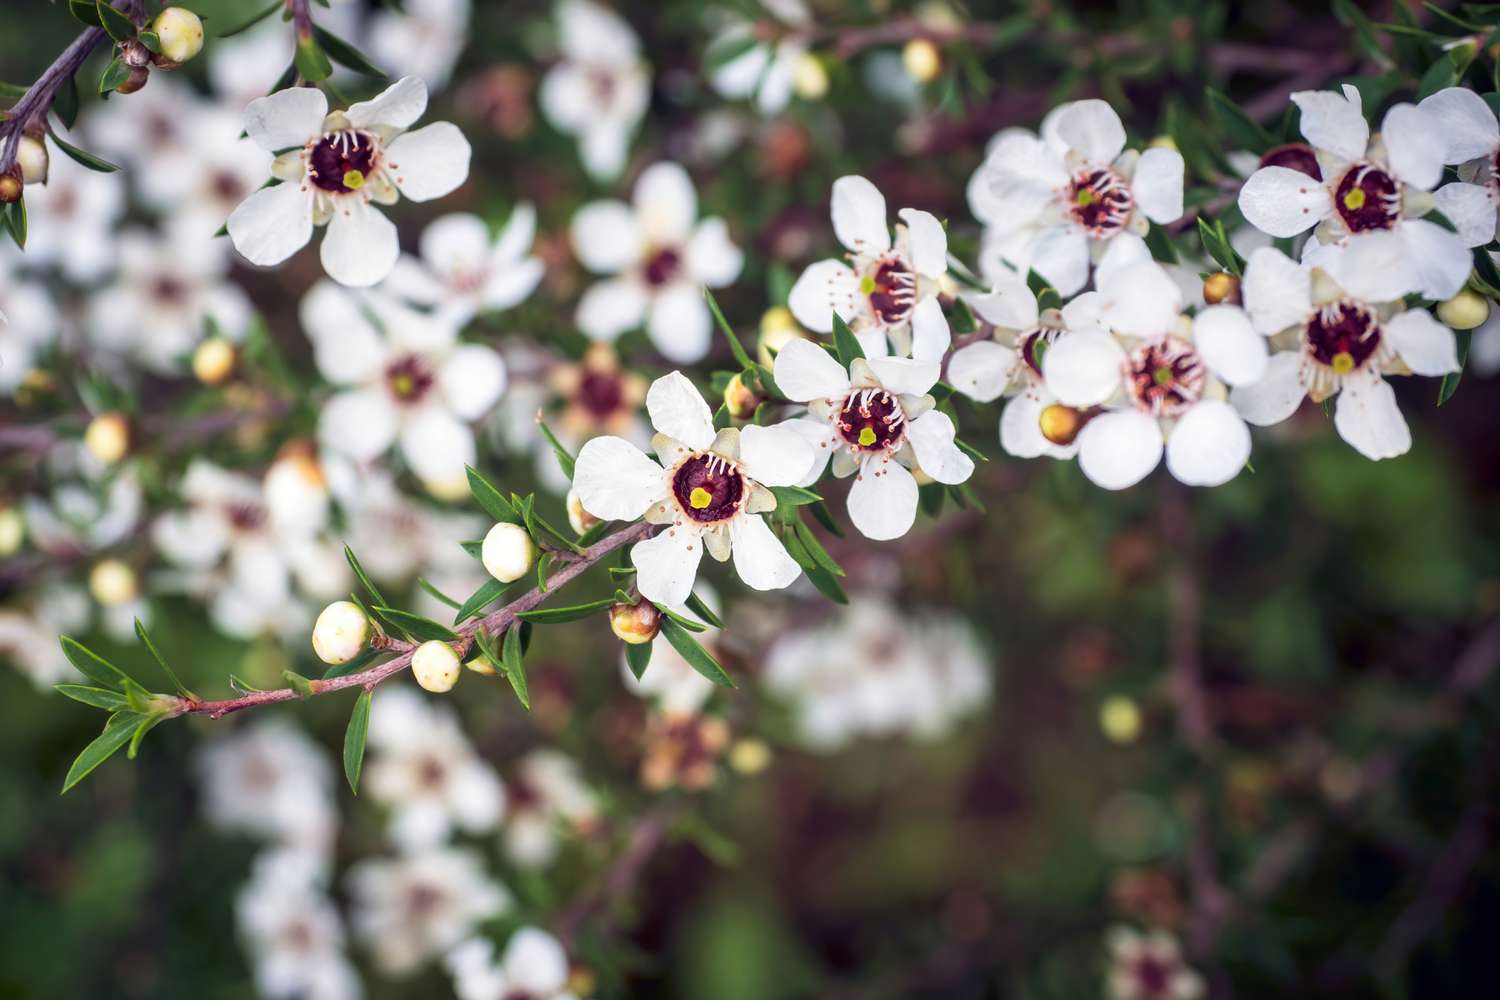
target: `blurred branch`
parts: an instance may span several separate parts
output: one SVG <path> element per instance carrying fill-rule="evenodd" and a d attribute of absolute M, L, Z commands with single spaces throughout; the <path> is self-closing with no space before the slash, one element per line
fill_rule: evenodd
<path fill-rule="evenodd" d="M 141 418 L 140 429 L 147 433 L 164 435 L 163 447 L 172 448 L 197 443 L 221 433 L 258 420 L 274 420 L 290 412 L 295 401 L 289 397 L 274 398 L 255 408 L 238 407 L 213 411 L 186 419 L 179 413 L 163 413 Z M 78 436 L 84 427 L 72 418 L 32 425 L 16 424 L 0 426 L 0 448 L 35 454 L 44 453 L 64 438 Z"/>
<path fill-rule="evenodd" d="M 575 901 L 556 918 L 554 928 L 559 940 L 570 950 L 579 930 L 587 920 L 614 900 L 630 893 L 647 865 L 666 840 L 667 833 L 683 808 L 682 800 L 677 800 L 638 817 L 632 825 L 628 845 L 611 866 L 593 886 L 579 895 Z"/>

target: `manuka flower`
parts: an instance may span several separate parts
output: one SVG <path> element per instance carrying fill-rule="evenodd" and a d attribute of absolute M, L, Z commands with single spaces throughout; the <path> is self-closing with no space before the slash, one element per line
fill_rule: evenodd
<path fill-rule="evenodd" d="M 1466 245 L 1472 247 L 1486 244 L 1500 236 L 1497 226 L 1497 212 L 1500 208 L 1500 127 L 1495 113 L 1482 97 L 1467 88 L 1454 87 L 1441 90 L 1421 101 L 1418 106 L 1438 124 L 1445 141 L 1443 163 L 1458 166 L 1460 181 L 1443 186 L 1433 193 L 1436 208 L 1454 225 Z"/>
<path fill-rule="evenodd" d="M 616 14 L 588 0 L 565 0 L 557 7 L 558 35 L 562 58 L 543 78 L 538 96 L 542 112 L 556 129 L 578 137 L 581 160 L 588 173 L 597 180 L 614 180 L 623 170 L 632 136 L 650 100 L 650 68 L 640 56 L 640 41 L 629 25 Z"/>
<path fill-rule="evenodd" d="M 709 59 L 713 61 L 715 50 L 740 52 L 716 66 L 712 71 L 710 81 L 719 95 L 733 99 L 754 98 L 757 109 L 764 115 L 776 115 L 783 111 L 793 95 L 799 70 L 809 56 L 805 30 L 811 26 L 811 14 L 802 0 L 765 0 L 763 7 L 774 19 L 756 21 L 737 19 L 716 36 L 709 48 Z M 768 26 L 775 33 L 766 39 Z"/>
<path fill-rule="evenodd" d="M 1177 940 L 1170 933 L 1159 930 L 1144 935 L 1127 927 L 1116 927 L 1109 933 L 1108 942 L 1111 964 L 1107 979 L 1109 1000 L 1198 1000 L 1206 991 L 1203 977 L 1185 964 Z"/>
<path fill-rule="evenodd" d="M 869 180 L 853 175 L 836 179 L 832 191 L 831 213 L 835 235 L 848 251 L 849 263 L 832 258 L 809 265 L 791 290 L 788 305 L 799 322 L 810 330 L 829 333 L 835 312 L 851 327 L 868 358 L 893 353 L 931 361 L 940 360 L 951 342 L 949 326 L 937 298 L 939 280 L 947 271 L 947 236 L 939 220 L 926 211 L 902 208 L 894 242 L 888 225 L 886 199 Z"/>
<path fill-rule="evenodd" d="M 653 439 L 656 461 L 622 438 L 606 436 L 588 441 L 577 457 L 574 486 L 586 511 L 601 519 L 632 520 L 644 515 L 648 522 L 665 526 L 654 537 L 635 544 L 631 554 L 640 593 L 651 601 L 678 605 L 690 596 L 704 548 L 722 562 L 732 555 L 736 572 L 747 585 L 760 591 L 787 587 L 801 571 L 760 515 L 776 508 L 776 498 L 767 486 L 791 486 L 804 478 L 813 461 L 812 449 L 790 429 L 752 425 L 715 432 L 709 407 L 684 374 L 674 372 L 655 381 L 647 395 L 647 410 L 657 434 Z"/>
<path fill-rule="evenodd" d="M 864 536 L 882 541 L 904 535 L 914 522 L 918 501 L 918 484 L 911 470 L 918 469 L 937 482 L 955 484 L 966 481 L 975 469 L 972 460 L 955 445 L 953 421 L 935 408 L 929 391 L 938 379 L 939 363 L 905 358 L 856 359 L 847 371 L 822 348 L 807 341 L 792 341 L 776 356 L 775 381 L 790 400 L 808 403 L 809 416 L 780 425 L 798 432 L 815 448 L 814 463 L 802 482 L 809 485 L 819 477 L 831 457 L 835 477 L 856 476 L 848 497 L 848 512 L 853 523 Z"/>
<path fill-rule="evenodd" d="M 535 209 L 528 203 L 518 204 L 500 233 L 492 238 L 484 219 L 469 213 L 454 213 L 434 219 L 424 228 L 419 241 L 420 259 L 402 254 L 383 287 L 409 302 L 432 310 L 440 319 L 460 329 L 481 313 L 503 311 L 520 303 L 530 295 L 545 274 L 542 260 L 530 254 L 536 226 Z"/>
<path fill-rule="evenodd" d="M 497 956 L 494 944 L 486 938 L 475 937 L 454 948 L 447 956 L 446 963 L 455 980 L 454 990 L 460 1000 L 576 1000 L 575 994 L 567 987 L 570 969 L 566 952 L 556 938 L 537 927 L 522 926 L 512 933 L 502 955 Z"/>
<path fill-rule="evenodd" d="M 236 249 L 253 264 L 268 266 L 285 261 L 309 241 L 315 224 L 329 226 L 320 249 L 323 265 L 328 275 L 346 286 L 370 286 L 389 275 L 399 254 L 396 226 L 371 204 L 390 205 L 404 197 L 421 203 L 452 192 L 467 178 L 471 147 L 455 125 L 441 121 L 406 132 L 427 108 L 427 86 L 417 77 L 404 77 L 372 99 L 330 114 L 322 91 L 304 87 L 289 88 L 251 102 L 245 113 L 245 130 L 261 148 L 277 154 L 271 173 L 280 183 L 257 190 L 230 214 L 227 229 Z"/>

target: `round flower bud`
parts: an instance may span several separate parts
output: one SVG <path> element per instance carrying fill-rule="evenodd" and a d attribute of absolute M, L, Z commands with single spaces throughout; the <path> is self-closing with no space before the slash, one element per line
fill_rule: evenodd
<path fill-rule="evenodd" d="M 146 83 L 149 77 L 149 70 L 146 65 L 132 67 L 128 78 L 114 89 L 119 94 L 129 94 L 139 91 Z"/>
<path fill-rule="evenodd" d="M 769 746 L 763 740 L 752 738 L 737 740 L 731 748 L 729 755 L 730 766 L 740 774 L 751 775 L 760 773 L 770 764 L 772 756 Z"/>
<path fill-rule="evenodd" d="M 123 605 L 135 599 L 138 593 L 137 577 L 135 571 L 125 563 L 117 559 L 105 559 L 95 565 L 90 573 L 89 580 L 90 593 L 99 604 L 108 607 Z"/>
<path fill-rule="evenodd" d="M 1241 302 L 1241 280 L 1225 271 L 1218 271 L 1204 279 L 1202 292 L 1206 303 L 1212 305 L 1224 303 L 1237 304 Z"/>
<path fill-rule="evenodd" d="M 130 422 L 124 413 L 113 411 L 96 416 L 86 428 L 83 440 L 86 449 L 94 458 L 106 465 L 113 465 L 125 457 L 130 448 Z"/>
<path fill-rule="evenodd" d="M 215 336 L 202 341 L 195 350 L 192 360 L 192 369 L 196 378 L 205 385 L 218 385 L 227 379 L 233 371 L 237 361 L 237 352 L 235 346 L 224 337 Z"/>
<path fill-rule="evenodd" d="M 470 490 L 466 474 L 461 473 L 443 478 L 431 478 L 423 479 L 422 484 L 429 494 L 436 499 L 447 502 L 453 502 L 470 497 Z"/>
<path fill-rule="evenodd" d="M 49 167 L 49 155 L 46 145 L 41 138 L 30 135 L 22 135 L 17 148 L 16 163 L 20 166 L 23 184 L 46 183 Z"/>
<path fill-rule="evenodd" d="M 737 420 L 748 420 L 753 417 L 762 399 L 757 393 L 745 385 L 741 374 L 735 374 L 724 390 L 724 401 L 730 416 Z"/>
<path fill-rule="evenodd" d="M 204 33 L 202 23 L 198 15 L 191 11 L 178 7 L 167 7 L 160 12 L 152 23 L 151 30 L 156 33 L 160 41 L 159 60 L 176 65 L 190 60 L 201 51 L 204 41 Z"/>
<path fill-rule="evenodd" d="M 931 83 L 942 71 L 942 57 L 937 47 L 929 38 L 914 38 L 907 42 L 902 51 L 902 63 L 908 75 L 919 84 Z"/>
<path fill-rule="evenodd" d="M 1086 421 L 1083 414 L 1078 410 L 1059 403 L 1055 403 L 1046 407 L 1039 416 L 1039 428 L 1044 437 L 1054 445 L 1065 446 L 1072 444 Z"/>
<path fill-rule="evenodd" d="M 490 677 L 497 676 L 499 671 L 495 663 L 485 653 L 480 653 L 471 659 L 465 662 L 463 666 L 477 674 Z"/>
<path fill-rule="evenodd" d="M 487 572 L 500 582 L 509 583 L 521 578 L 531 569 L 535 556 L 535 547 L 530 536 L 522 526 L 502 521 L 493 526 L 482 541 L 481 560 Z"/>
<path fill-rule="evenodd" d="M 1490 306 L 1487 299 L 1469 290 L 1464 290 L 1457 295 L 1439 304 L 1436 311 L 1439 319 L 1446 325 L 1456 330 L 1466 330 L 1475 328 L 1481 325 L 1489 318 Z"/>
<path fill-rule="evenodd" d="M 791 311 L 784 307 L 773 307 L 765 312 L 761 318 L 758 345 L 758 361 L 770 369 L 774 363 L 774 355 L 793 339 L 806 339 L 806 335 L 797 323 Z"/>
<path fill-rule="evenodd" d="M 413 653 L 411 664 L 413 673 L 419 685 L 431 693 L 447 693 L 456 683 L 462 670 L 459 657 L 448 643 L 442 640 L 431 640 L 421 644 Z"/>
<path fill-rule="evenodd" d="M 0 204 L 13 203 L 21 199 L 23 192 L 23 183 L 21 170 L 18 166 L 14 166 L 8 171 L 0 174 Z"/>
<path fill-rule="evenodd" d="M 652 641 L 660 630 L 661 613 L 651 602 L 642 600 L 634 604 L 615 603 L 608 612 L 611 628 L 617 638 L 628 644 L 643 644 Z"/>
<path fill-rule="evenodd" d="M 25 536 L 25 523 L 21 514 L 15 507 L 7 506 L 0 509 L 0 558 L 5 558 L 15 554 L 20 548 Z"/>
<path fill-rule="evenodd" d="M 565 500 L 569 524 L 576 533 L 581 535 L 599 523 L 600 519 L 586 511 L 576 490 L 570 489 Z"/>
<path fill-rule="evenodd" d="M 335 665 L 347 663 L 364 649 L 371 635 L 371 623 L 362 608 L 350 601 L 337 601 L 326 606 L 316 620 L 312 636 L 312 646 L 319 659 L 325 663 Z"/>
<path fill-rule="evenodd" d="M 825 67 L 820 59 L 811 53 L 803 53 L 797 60 L 793 68 L 793 89 L 797 96 L 805 100 L 818 100 L 825 96 L 829 88 L 829 78 Z"/>
<path fill-rule="evenodd" d="M 1102 731 L 1109 740 L 1118 744 L 1134 743 L 1140 736 L 1142 728 L 1142 718 L 1140 710 L 1135 701 L 1127 696 L 1115 695 L 1106 699 L 1100 707 L 1099 722 Z"/>

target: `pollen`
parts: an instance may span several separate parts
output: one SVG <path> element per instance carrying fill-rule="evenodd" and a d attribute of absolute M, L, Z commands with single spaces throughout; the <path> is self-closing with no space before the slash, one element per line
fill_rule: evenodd
<path fill-rule="evenodd" d="M 867 426 L 860 430 L 858 437 L 858 442 L 861 446 L 868 447 L 876 443 L 877 436 L 872 427 Z"/>
<path fill-rule="evenodd" d="M 350 190 L 357 190 L 363 187 L 365 182 L 365 174 L 361 171 L 356 169 L 352 169 L 345 172 L 342 179 L 343 186 Z"/>
<path fill-rule="evenodd" d="M 875 291 L 876 287 L 875 279 L 870 275 L 866 275 L 861 278 L 859 286 L 860 294 L 868 296 Z"/>
<path fill-rule="evenodd" d="M 1169 385 L 1172 381 L 1174 376 L 1173 369 L 1166 367 L 1158 367 L 1153 374 L 1153 378 L 1157 385 Z"/>
<path fill-rule="evenodd" d="M 1335 373 L 1343 375 L 1352 372 L 1355 367 L 1355 360 L 1352 354 L 1346 351 L 1341 351 L 1334 355 L 1331 361 L 1331 367 Z"/>
<path fill-rule="evenodd" d="M 1093 191 L 1087 189 L 1083 189 L 1078 191 L 1076 198 L 1077 204 L 1084 207 L 1094 204 L 1097 199 Z"/>
<path fill-rule="evenodd" d="M 1367 198 L 1365 192 L 1361 189 L 1357 188 L 1353 188 L 1346 193 L 1343 199 L 1344 206 L 1352 211 L 1357 211 L 1365 206 Z"/>
<path fill-rule="evenodd" d="M 697 510 L 702 510 L 707 508 L 712 502 L 713 498 L 711 493 L 707 490 L 701 487 L 695 487 L 691 492 L 689 498 L 690 505 Z"/>

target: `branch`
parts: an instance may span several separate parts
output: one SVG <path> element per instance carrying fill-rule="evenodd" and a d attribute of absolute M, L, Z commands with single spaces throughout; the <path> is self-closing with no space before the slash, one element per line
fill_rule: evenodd
<path fill-rule="evenodd" d="M 536 588 L 502 608 L 460 627 L 454 645 L 461 656 L 467 654 L 474 641 L 474 635 L 482 628 L 495 635 L 511 626 L 519 613 L 531 610 L 610 553 L 623 546 L 650 536 L 658 527 L 645 522 L 639 522 L 601 540 L 577 556 L 559 556 L 567 563 L 549 579 L 547 589 Z M 314 695 L 355 687 L 371 690 L 384 680 L 407 669 L 418 644 L 392 639 L 382 648 L 400 653 L 396 658 L 353 674 L 310 681 L 311 690 Z M 172 715 L 198 714 L 217 719 L 240 710 L 300 699 L 298 692 L 290 688 L 248 693 L 238 698 L 210 701 L 197 698 L 176 697 Z"/>
<path fill-rule="evenodd" d="M 679 800 L 643 816 L 633 826 L 628 845 L 597 883 L 583 893 L 556 918 L 554 927 L 559 940 L 570 949 L 582 924 L 611 900 L 625 895 L 633 889 L 643 870 L 664 842 L 674 820 L 683 807 Z"/>

